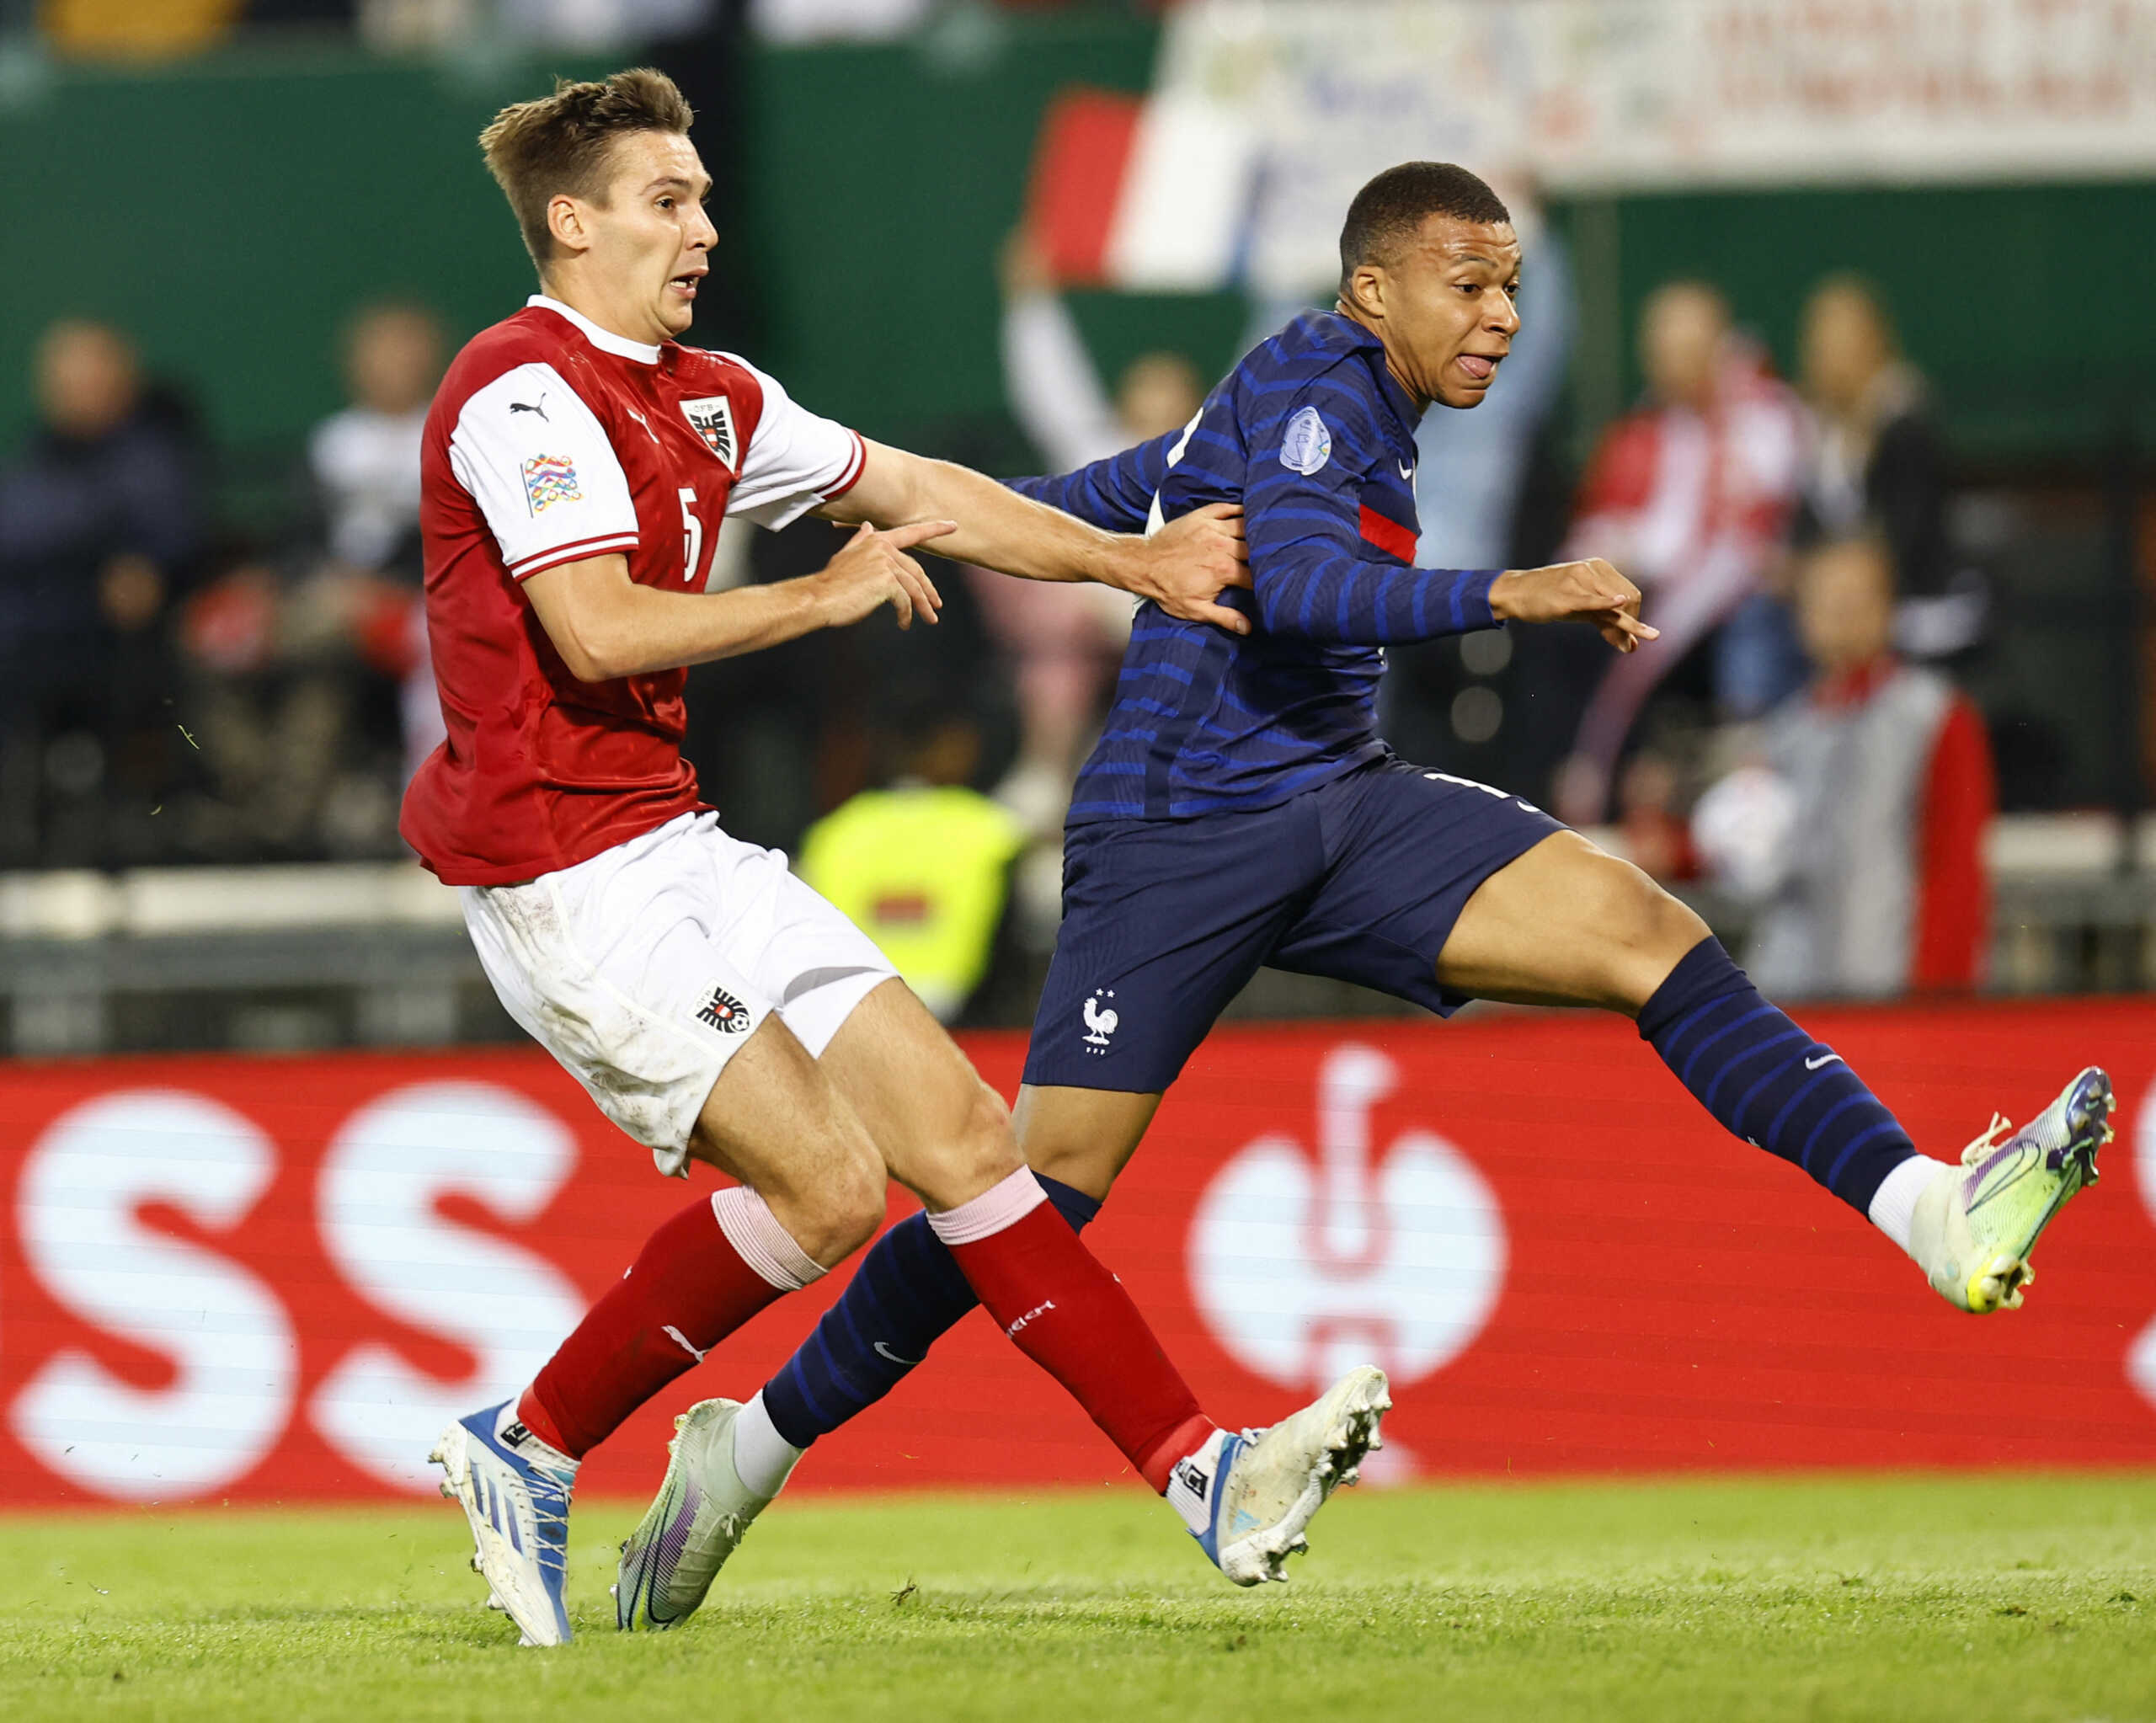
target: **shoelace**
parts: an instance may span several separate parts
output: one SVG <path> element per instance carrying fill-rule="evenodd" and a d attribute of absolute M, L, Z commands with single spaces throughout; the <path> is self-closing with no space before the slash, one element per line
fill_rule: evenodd
<path fill-rule="evenodd" d="M 2011 1123 L 2004 1114 L 1994 1112 L 1989 1126 L 1965 1148 L 1961 1158 L 1962 1166 L 1974 1166 L 1996 1150 L 1999 1137 L 2013 1129 Z"/>
<path fill-rule="evenodd" d="M 526 1490 L 532 1510 L 536 1539 L 536 1560 L 541 1566 L 565 1576 L 566 1528 L 569 1502 L 569 1486 L 536 1466 Z"/>

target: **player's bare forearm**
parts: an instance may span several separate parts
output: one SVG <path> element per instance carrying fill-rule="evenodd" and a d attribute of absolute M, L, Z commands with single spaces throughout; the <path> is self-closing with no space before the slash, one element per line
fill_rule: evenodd
<path fill-rule="evenodd" d="M 669 592 L 632 582 L 624 556 L 616 553 L 568 563 L 534 574 L 523 583 L 525 592 L 565 665 L 579 680 L 594 682 L 678 668 L 766 649 L 821 628 L 857 620 L 880 602 L 894 602 L 888 589 L 874 587 L 873 571 L 857 568 L 862 554 L 857 549 L 850 562 L 798 579 L 712 594 Z M 915 594 L 914 602 L 934 614 L 932 587 L 925 605 Z M 912 607 L 895 605 L 910 621 Z"/>
<path fill-rule="evenodd" d="M 1103 531 L 1056 509 L 1018 495 L 986 476 L 950 462 L 932 460 L 868 441 L 862 472 L 852 488 L 819 512 L 844 524 L 866 520 L 886 528 L 935 518 L 955 520 L 958 529 L 936 541 L 937 553 L 1018 578 L 1056 582 L 1089 580 L 1121 586 L 1114 577 L 1134 538 Z"/>
<path fill-rule="evenodd" d="M 1216 599 L 1229 586 L 1247 586 L 1239 509 L 1219 504 L 1192 512 L 1150 537 L 1109 533 L 1057 509 L 1027 499 L 977 472 L 868 442 L 862 474 L 852 488 L 819 511 L 836 521 L 868 521 L 886 526 L 929 520 L 955 521 L 955 530 L 937 538 L 932 547 L 940 555 L 1021 578 L 1051 581 L 1092 580 L 1155 602 L 1171 615 L 1247 632 L 1248 620 Z"/>

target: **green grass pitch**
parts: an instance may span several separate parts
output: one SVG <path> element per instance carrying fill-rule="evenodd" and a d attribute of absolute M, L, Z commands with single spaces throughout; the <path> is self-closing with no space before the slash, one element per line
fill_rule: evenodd
<path fill-rule="evenodd" d="M 2156 1720 L 2156 1476 L 1945 1478 L 1596 1483 L 1346 1492 L 1326 1512 L 1289 1586 L 1238 1592 L 1209 1571 L 1162 1507 L 1130 1489 L 1012 1499 L 942 1497 L 781 1503 L 758 1528 L 700 1618 L 669 1636 L 616 1635 L 606 1589 L 636 1504 L 579 1505 L 570 1574 L 578 1642 L 552 1652 L 517 1651 L 506 1618 L 484 1610 L 454 1510 L 168 1511 L 0 1518 L 0 1717 L 37 1718 L 393 1719 L 1047 1719 L 1051 1723 L 1230 1717 L 1921 1720 Z"/>

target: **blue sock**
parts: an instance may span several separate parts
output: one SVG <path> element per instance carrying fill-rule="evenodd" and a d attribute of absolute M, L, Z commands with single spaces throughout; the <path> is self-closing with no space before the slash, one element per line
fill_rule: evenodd
<path fill-rule="evenodd" d="M 930 1227 L 926 1213 L 917 1213 L 889 1230 L 867 1254 L 844 1292 L 792 1359 L 763 1387 L 764 1405 L 779 1436 L 796 1448 L 804 1448 L 886 1395 L 925 1356 L 934 1342 L 976 1306 L 975 1294 L 953 1258 Z M 1057 1180 L 1036 1174 L 1050 1202 L 1075 1231 L 1097 1215 L 1100 1203 Z"/>
<path fill-rule="evenodd" d="M 1686 1087 L 1726 1128 L 1799 1167 L 1863 1214 L 1891 1170 L 1917 1152 L 1905 1131 L 1845 1063 L 1764 998 L 1711 936 L 1686 954 L 1640 1012 L 1637 1027 Z"/>

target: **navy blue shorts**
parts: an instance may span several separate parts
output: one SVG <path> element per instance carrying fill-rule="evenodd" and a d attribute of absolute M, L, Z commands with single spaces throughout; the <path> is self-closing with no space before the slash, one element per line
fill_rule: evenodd
<path fill-rule="evenodd" d="M 1229 1003 L 1261 966 L 1353 981 L 1449 1015 L 1466 1000 L 1438 985 L 1433 968 L 1463 905 L 1484 880 L 1563 826 L 1533 805 L 1492 787 L 1412 765 L 1395 757 L 1361 768 L 1271 808 L 1176 819 L 1102 821 L 1074 827 L 1066 833 L 1063 923 L 1033 1027 L 1023 1080 L 1027 1084 L 1152 1093 L 1167 1088 Z"/>

